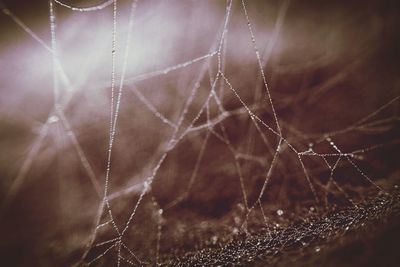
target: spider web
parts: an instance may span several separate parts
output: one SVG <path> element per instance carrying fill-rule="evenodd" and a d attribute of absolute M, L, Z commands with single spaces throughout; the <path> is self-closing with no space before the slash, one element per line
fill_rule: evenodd
<path fill-rule="evenodd" d="M 318 129 L 311 121 L 321 124 L 325 119 L 318 114 L 300 113 L 302 103 L 308 107 L 324 105 L 330 108 L 329 96 L 351 71 L 344 68 L 310 89 L 287 93 L 272 86 L 267 71 L 277 49 L 291 1 L 283 1 L 276 9 L 275 21 L 268 37 L 259 37 L 260 30 L 250 14 L 255 11 L 250 1 L 226 1 L 222 15 L 214 32 L 209 34 L 201 46 L 203 53 L 183 60 L 178 63 L 159 68 L 145 67 L 150 70 L 143 73 L 129 72 L 135 47 L 135 31 L 149 21 L 140 19 L 140 10 L 153 6 L 137 0 L 127 2 L 112 0 L 86 7 L 72 6 L 67 1 L 49 0 L 50 44 L 43 40 L 9 9 L 3 6 L 2 11 L 46 50 L 51 59 L 52 73 L 53 107 L 38 133 L 8 190 L 3 206 L 8 207 L 19 194 L 56 125 L 61 141 L 55 141 L 60 153 L 72 153 L 83 170 L 98 205 L 90 214 L 93 224 L 89 226 L 87 215 L 80 222 L 84 221 L 81 240 L 74 250 L 80 253 L 74 260 L 75 266 L 173 265 L 178 266 L 241 264 L 255 261 L 261 254 L 264 261 L 273 262 L 278 253 L 297 246 L 319 252 L 324 245 L 346 234 L 349 230 L 362 228 L 366 223 L 387 217 L 397 210 L 398 194 L 391 191 L 396 178 L 396 171 L 375 178 L 373 168 L 385 161 L 369 155 L 374 152 L 398 146 L 397 126 L 398 116 L 393 107 L 398 107 L 400 96 L 395 95 L 372 111 L 370 107 L 354 121 L 341 127 L 319 133 L 306 133 L 303 126 Z M 95 138 L 93 146 L 84 146 L 90 139 L 82 130 L 92 122 L 70 119 L 73 109 L 84 95 L 77 89 L 80 83 L 72 80 L 64 64 L 58 36 L 62 23 L 57 14 L 65 11 L 86 14 L 101 12 L 110 18 L 107 78 L 91 86 L 89 94 L 107 93 L 109 107 L 107 149 L 102 138 Z M 233 56 L 239 49 L 248 49 L 245 63 Z M 95 162 L 97 150 L 106 155 L 99 165 Z M 98 127 L 91 131 L 105 130 L 103 113 Z M 304 121 L 296 121 L 297 114 L 307 114 L 299 117 Z M 120 33 L 122 27 L 125 34 L 122 39 Z"/>

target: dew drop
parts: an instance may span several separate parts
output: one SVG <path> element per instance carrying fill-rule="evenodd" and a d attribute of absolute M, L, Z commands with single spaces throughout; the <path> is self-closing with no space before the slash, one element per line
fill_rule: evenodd
<path fill-rule="evenodd" d="M 151 186 L 150 181 L 145 181 L 143 187 L 144 185 L 143 191 L 144 189 L 144 193 L 147 193 L 150 189 Z"/>
<path fill-rule="evenodd" d="M 59 120 L 58 116 L 54 115 L 53 115 L 49 117 L 47 121 L 47 122 L 51 124 L 51 123 L 55 123 L 59 121 Z"/>
<path fill-rule="evenodd" d="M 315 252 L 318 252 L 316 253 L 320 252 L 321 248 L 320 250 L 320 247 L 316 247 L 315 250 Z"/>
<path fill-rule="evenodd" d="M 282 216 L 284 212 L 282 211 L 284 210 L 278 209 L 276 213 L 277 213 L 278 216 Z"/>

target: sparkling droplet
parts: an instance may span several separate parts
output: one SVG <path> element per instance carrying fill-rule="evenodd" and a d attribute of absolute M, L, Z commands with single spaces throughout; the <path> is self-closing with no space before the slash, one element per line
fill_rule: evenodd
<path fill-rule="evenodd" d="M 143 191 L 144 189 L 144 193 L 147 193 L 150 189 L 150 185 L 151 187 L 150 182 L 151 181 L 145 181 L 143 187 L 144 185 Z"/>
<path fill-rule="evenodd" d="M 159 215 L 162 215 L 163 213 L 163 209 L 159 209 L 158 212 Z"/>
<path fill-rule="evenodd" d="M 276 150 L 277 152 L 281 152 L 281 145 L 279 145 Z"/>
<path fill-rule="evenodd" d="M 51 123 L 55 123 L 59 121 L 59 120 L 58 116 L 54 115 L 53 115 L 49 117 L 47 121 L 47 122 L 51 124 Z"/>
<path fill-rule="evenodd" d="M 315 249 L 315 252 L 320 252 L 321 248 L 320 250 L 320 247 L 317 246 Z"/>
<path fill-rule="evenodd" d="M 216 242 L 217 244 L 218 238 L 217 236 L 213 236 L 211 239 L 213 245 L 214 244 L 215 246 Z"/>
<path fill-rule="evenodd" d="M 284 212 L 282 211 L 284 210 L 278 209 L 276 213 L 277 213 L 278 216 L 282 216 Z"/>

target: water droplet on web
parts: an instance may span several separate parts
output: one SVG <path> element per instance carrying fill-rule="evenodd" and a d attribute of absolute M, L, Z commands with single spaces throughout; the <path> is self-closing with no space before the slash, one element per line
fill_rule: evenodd
<path fill-rule="evenodd" d="M 394 185 L 394 188 L 397 189 L 400 187 L 398 185 Z"/>
<path fill-rule="evenodd" d="M 345 229 L 346 231 L 349 230 L 349 226 L 348 225 Z"/>
<path fill-rule="evenodd" d="M 276 150 L 277 152 L 281 152 L 282 148 L 282 147 L 279 143 L 279 145 Z"/>
<path fill-rule="evenodd" d="M 54 115 L 53 115 L 49 117 L 47 121 L 47 122 L 51 124 L 51 123 L 55 123 L 59 121 L 59 120 L 58 116 Z"/>
<path fill-rule="evenodd" d="M 159 209 L 158 212 L 159 215 L 162 215 L 163 213 L 163 209 Z"/>
<path fill-rule="evenodd" d="M 232 230 L 233 234 L 236 234 L 234 235 L 238 234 L 239 231 L 238 228 L 234 227 L 236 228 L 233 228 L 233 232 Z"/>
<path fill-rule="evenodd" d="M 218 237 L 217 236 L 213 236 L 211 239 L 212 244 L 216 245 L 215 244 L 217 243 L 218 239 Z"/>
<path fill-rule="evenodd" d="M 317 246 L 315 249 L 315 252 L 320 252 L 321 248 L 320 250 L 320 247 Z"/>
<path fill-rule="evenodd" d="M 151 186 L 150 181 L 149 182 L 148 180 L 144 182 L 143 187 L 144 185 L 143 191 L 144 189 L 144 193 L 147 193 L 150 189 Z"/>
<path fill-rule="evenodd" d="M 282 211 L 284 210 L 278 209 L 276 212 L 278 216 L 282 216 L 284 212 Z"/>

